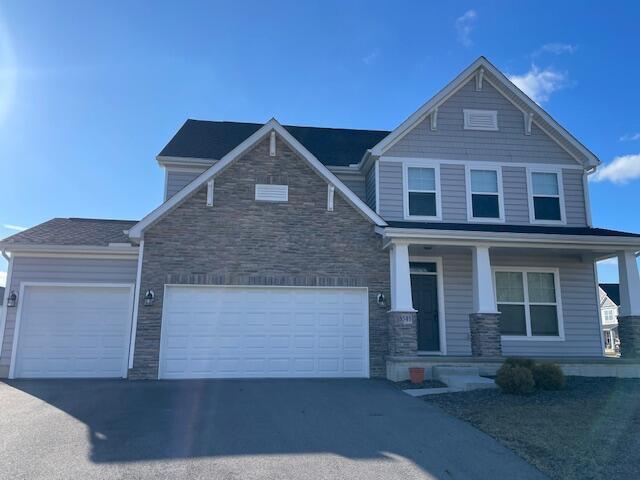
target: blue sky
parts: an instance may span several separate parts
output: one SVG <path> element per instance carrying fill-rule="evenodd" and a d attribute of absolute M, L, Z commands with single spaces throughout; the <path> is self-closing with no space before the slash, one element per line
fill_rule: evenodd
<path fill-rule="evenodd" d="M 608 164 L 599 181 L 590 183 L 595 226 L 640 232 L 640 144 L 638 34 L 640 3 L 596 2 L 436 2 L 241 2 L 91 2 L 87 1 L 41 2 L 18 0 L 0 4 L 0 192 L 0 233 L 3 237 L 56 216 L 138 219 L 162 201 L 163 177 L 153 158 L 187 118 L 264 122 L 274 115 L 281 123 L 352 128 L 392 129 L 480 55 L 484 55 L 531 94 L 555 118 Z M 600 266 L 601 280 L 616 281 L 616 265 Z"/>

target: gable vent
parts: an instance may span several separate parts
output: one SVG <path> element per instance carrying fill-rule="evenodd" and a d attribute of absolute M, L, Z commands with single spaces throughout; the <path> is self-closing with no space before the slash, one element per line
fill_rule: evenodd
<path fill-rule="evenodd" d="M 255 184 L 255 201 L 278 202 L 288 202 L 288 185 L 260 184 Z"/>
<path fill-rule="evenodd" d="M 463 109 L 464 117 L 464 129 L 476 130 L 498 131 L 497 116 L 497 111 L 489 110 L 483 110 Z"/>

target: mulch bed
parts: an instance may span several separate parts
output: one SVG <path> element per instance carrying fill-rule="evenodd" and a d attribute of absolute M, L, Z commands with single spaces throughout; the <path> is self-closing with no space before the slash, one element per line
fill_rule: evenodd
<path fill-rule="evenodd" d="M 424 397 L 424 401 L 438 406 L 448 413 L 466 421 L 493 437 L 517 453 L 553 479 L 640 479 L 640 379 L 567 377 L 567 386 L 562 391 L 540 392 L 525 396 L 509 395 L 496 390 L 481 390 Z"/>
<path fill-rule="evenodd" d="M 417 389 L 440 388 L 447 387 L 447 385 L 442 382 L 435 380 L 425 380 L 424 382 L 417 384 L 412 383 L 410 380 L 405 380 L 407 381 L 395 382 L 394 383 L 397 387 L 403 390 L 410 389 Z"/>

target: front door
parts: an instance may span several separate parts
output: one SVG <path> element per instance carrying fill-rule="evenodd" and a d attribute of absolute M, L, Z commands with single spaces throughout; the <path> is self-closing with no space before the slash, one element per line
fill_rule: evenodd
<path fill-rule="evenodd" d="M 414 309 L 417 310 L 417 323 L 418 351 L 424 351 L 435 352 L 440 350 L 437 284 L 437 275 L 427 274 L 411 274 L 411 281 L 413 304 Z"/>

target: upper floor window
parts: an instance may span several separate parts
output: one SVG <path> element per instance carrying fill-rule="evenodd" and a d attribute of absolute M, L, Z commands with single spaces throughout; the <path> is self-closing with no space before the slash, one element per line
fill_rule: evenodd
<path fill-rule="evenodd" d="M 552 337 L 564 338 L 562 320 L 558 274 L 558 270 L 509 268 L 500 268 L 495 270 L 495 283 L 497 307 L 500 312 L 500 329 L 502 335 L 518 338 L 537 337 L 547 338 Z"/>
<path fill-rule="evenodd" d="M 607 323 L 615 323 L 616 318 L 615 309 L 613 308 L 608 308 L 603 310 L 603 321 Z"/>
<path fill-rule="evenodd" d="M 532 223 L 564 223 L 564 212 L 563 189 L 562 185 L 561 172 L 557 171 L 535 171 L 529 170 L 529 201 L 530 219 Z"/>
<path fill-rule="evenodd" d="M 504 210 L 503 203 L 501 169 L 497 167 L 493 168 L 488 167 L 476 168 L 467 166 L 467 209 L 469 221 L 504 221 Z"/>
<path fill-rule="evenodd" d="M 440 219 L 439 192 L 439 169 L 437 165 L 433 166 L 405 166 L 405 217 L 409 218 L 430 220 L 431 219 Z"/>

